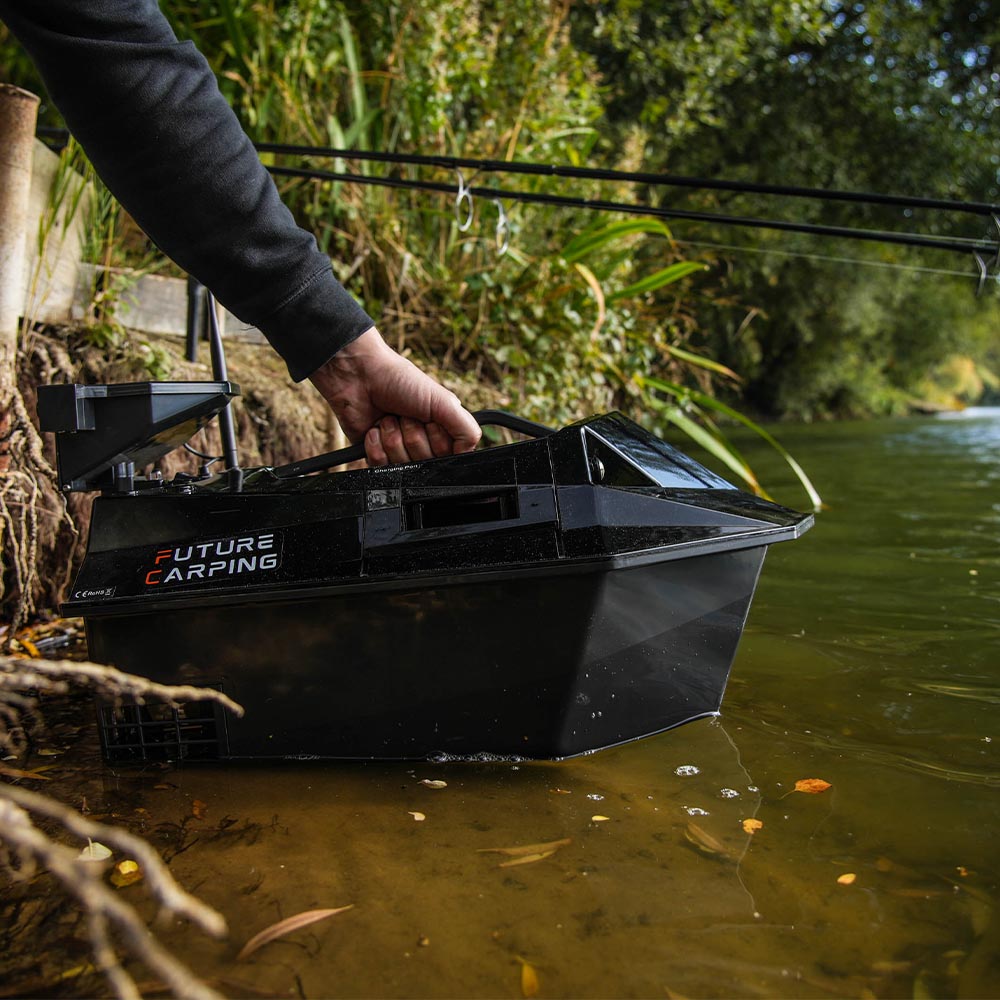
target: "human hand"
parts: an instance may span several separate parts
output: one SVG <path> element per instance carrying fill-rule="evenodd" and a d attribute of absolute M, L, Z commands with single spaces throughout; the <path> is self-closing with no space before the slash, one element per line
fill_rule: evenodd
<path fill-rule="evenodd" d="M 311 375 L 309 379 L 329 404 L 351 443 L 364 442 L 369 464 L 379 466 L 473 451 L 481 436 L 480 427 L 454 394 L 440 385 L 387 345 L 373 326 Z"/>

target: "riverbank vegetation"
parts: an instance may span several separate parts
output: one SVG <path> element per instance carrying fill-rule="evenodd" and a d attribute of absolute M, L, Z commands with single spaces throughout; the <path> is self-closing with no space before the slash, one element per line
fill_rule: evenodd
<path fill-rule="evenodd" d="M 651 5 L 628 0 L 556 4 L 375 0 L 359 7 L 328 0 L 180 0 L 168 8 L 180 36 L 194 40 L 210 59 L 224 93 L 255 140 L 395 152 L 473 156 L 672 172 L 768 183 L 910 194 L 962 200 L 1000 202 L 999 158 L 990 124 L 1000 101 L 996 23 L 985 0 L 844 5 L 839 2 Z M 613 219 L 552 206 L 508 205 L 512 249 L 501 258 L 494 243 L 497 207 L 481 201 L 468 234 L 455 226 L 450 196 L 281 178 L 285 197 L 392 340 L 423 356 L 498 385 L 518 410 L 557 422 L 596 408 L 623 404 L 657 426 L 692 415 L 714 434 L 701 392 L 764 418 L 815 419 L 903 412 L 910 407 L 972 403 L 997 390 L 997 295 L 973 298 L 975 265 L 969 257 L 694 223 L 613 228 Z M 984 237 L 988 220 L 946 214 L 692 190 L 644 191 L 594 183 L 574 186 L 572 193 L 815 222 Z M 30 85 L 32 70 L 8 39 L 0 55 L 7 76 Z M 382 165 L 267 157 L 267 162 L 382 172 Z M 145 249 L 127 225 L 112 255 L 144 257 Z M 529 185 L 559 194 L 566 182 L 537 177 Z M 671 271 L 676 280 L 654 280 L 682 261 L 703 266 Z M 445 172 L 422 172 L 425 179 L 456 181 Z M 580 254 L 580 236 L 603 233 Z"/>

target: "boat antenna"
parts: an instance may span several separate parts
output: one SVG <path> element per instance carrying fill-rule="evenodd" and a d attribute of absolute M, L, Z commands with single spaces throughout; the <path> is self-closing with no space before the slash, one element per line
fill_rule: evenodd
<path fill-rule="evenodd" d="M 231 491 L 241 493 L 243 481 L 243 472 L 239 464 L 233 415 L 230 400 L 218 415 L 223 457 Z M 229 381 L 215 298 L 211 290 L 206 289 L 206 299 L 209 327 L 209 338 L 213 380 L 220 382 Z"/>

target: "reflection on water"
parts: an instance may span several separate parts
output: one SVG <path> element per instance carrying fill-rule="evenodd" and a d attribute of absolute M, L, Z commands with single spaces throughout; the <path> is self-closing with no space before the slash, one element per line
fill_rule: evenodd
<path fill-rule="evenodd" d="M 697 722 L 649 740 L 560 764 L 432 764 L 190 769 L 147 777 L 104 775 L 105 795 L 141 803 L 177 877 L 226 914 L 235 940 L 221 946 L 179 926 L 165 935 L 206 976 L 234 976 L 276 995 L 391 997 L 520 996 L 522 960 L 537 970 L 542 997 L 1000 996 L 1000 919 L 996 916 L 1000 766 L 1000 559 L 998 555 L 1000 412 L 958 418 L 798 428 L 782 435 L 816 481 L 830 508 L 806 538 L 771 550 L 719 721 Z M 233 961 L 240 944 L 262 927 L 301 910 L 349 904 L 355 908 L 266 947 L 244 964 Z M 485 849 L 570 839 L 540 861 L 499 868 L 506 857 Z M 794 792 L 795 781 L 815 776 L 833 784 L 819 795 Z M 194 799 L 205 803 L 204 819 L 190 817 Z M 747 818 L 763 824 L 753 835 L 743 831 Z M 446 788 L 427 788 L 421 779 L 444 780 Z M 780 502 L 801 502 L 790 486 Z"/>

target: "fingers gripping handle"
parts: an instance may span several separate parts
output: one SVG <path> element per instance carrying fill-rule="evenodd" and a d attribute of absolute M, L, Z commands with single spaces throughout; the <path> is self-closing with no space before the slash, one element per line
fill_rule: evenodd
<path fill-rule="evenodd" d="M 364 444 L 358 444 L 297 462 L 274 468 L 272 473 L 279 478 L 289 478 L 323 470 L 350 463 L 365 458 Z M 554 429 L 501 410 L 485 409 L 471 414 L 481 426 L 496 426 L 505 428 L 527 436 L 538 438 L 554 433 Z"/>

